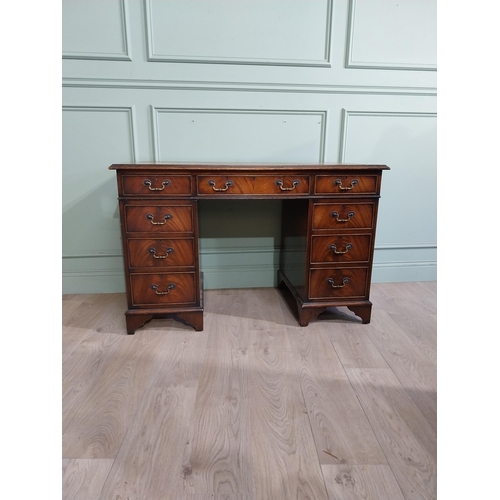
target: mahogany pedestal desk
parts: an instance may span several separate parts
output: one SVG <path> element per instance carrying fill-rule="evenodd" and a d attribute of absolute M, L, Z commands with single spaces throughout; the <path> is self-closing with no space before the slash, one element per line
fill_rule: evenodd
<path fill-rule="evenodd" d="M 114 164 L 108 168 L 117 171 L 117 177 L 128 308 L 126 315 L 127 330 L 130 335 L 151 319 L 172 317 L 201 331 L 203 327 L 202 275 L 200 271 L 198 243 L 198 199 L 283 199 L 282 229 L 278 283 L 288 287 L 296 301 L 300 326 L 305 326 L 330 306 L 346 306 L 366 323 L 370 321 L 372 304 L 369 299 L 375 235 L 382 171 L 388 169 L 386 165 L 316 164 L 295 164 L 146 163 L 142 164 Z"/>

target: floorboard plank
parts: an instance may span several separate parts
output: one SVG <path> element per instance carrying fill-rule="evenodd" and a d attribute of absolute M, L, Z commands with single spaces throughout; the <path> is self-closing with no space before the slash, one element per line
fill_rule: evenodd
<path fill-rule="evenodd" d="M 322 468 L 330 500 L 406 500 L 395 478 L 389 465 L 323 465 Z"/>
<path fill-rule="evenodd" d="M 107 365 L 117 354 L 121 343 L 125 342 L 126 337 L 117 335 L 99 334 L 89 329 L 88 340 L 83 339 L 72 354 L 62 364 L 62 429 L 64 433 L 75 416 L 81 409 L 86 397 L 93 387 L 100 384 Z"/>
<path fill-rule="evenodd" d="M 113 459 L 63 459 L 62 463 L 63 469 L 62 480 L 63 500 L 94 500 L 100 497 L 101 490 L 111 468 L 113 463 Z"/>
<path fill-rule="evenodd" d="M 435 364 L 437 363 L 437 315 L 434 313 L 416 313 L 413 303 L 403 297 L 396 300 L 387 300 L 387 298 L 380 298 L 374 301 L 374 306 L 385 311 L 392 320 L 401 328 L 417 347 Z"/>
<path fill-rule="evenodd" d="M 91 334 L 92 334 L 93 330 L 89 329 L 85 329 L 76 327 L 64 327 L 61 342 L 61 354 L 62 362 L 65 363 L 68 359 L 84 340 Z"/>
<path fill-rule="evenodd" d="M 83 303 L 91 297 L 84 295 L 63 296 L 61 313 L 62 317 L 62 324 L 65 325 L 72 315 L 75 310 Z"/>
<path fill-rule="evenodd" d="M 307 329 L 299 327 L 288 327 L 287 331 L 289 340 L 295 359 L 295 364 L 299 371 L 299 382 L 303 393 L 321 464 L 337 464 L 341 463 L 358 464 L 385 464 L 387 461 L 359 402 L 339 359 L 325 332 L 332 327 L 321 321 L 310 325 Z"/>
<path fill-rule="evenodd" d="M 249 351 L 249 369 L 251 373 L 249 390 L 250 408 L 252 470 L 254 476 L 255 498 L 284 499 L 328 499 L 315 444 L 300 386 L 299 372 L 289 345 L 286 331 L 274 331 L 254 333 L 251 347 Z"/>
<path fill-rule="evenodd" d="M 203 494 L 184 494 L 175 498 L 175 500 L 254 500 L 256 497 L 240 494 L 210 494 L 207 493 Z"/>
<path fill-rule="evenodd" d="M 249 454 L 251 437 L 249 432 L 248 361 L 249 335 L 240 317 L 244 317 L 245 305 L 244 298 L 237 294 L 232 295 L 213 293 L 208 295 L 207 302 L 213 312 L 206 319 L 206 328 L 208 337 L 206 355 L 200 377 L 193 415 L 190 426 L 183 461 L 183 471 L 180 477 L 179 495 L 194 494 L 211 494 L 224 495 L 251 494 L 253 490 L 253 472 Z"/>
<path fill-rule="evenodd" d="M 108 352 L 114 345 L 123 341 L 124 337 L 117 335 L 102 334 L 91 330 L 85 330 L 78 328 L 66 327 L 64 337 L 70 336 L 75 345 L 71 353 L 63 359 L 62 368 L 62 395 L 64 399 L 69 392 L 75 388 L 79 382 L 89 383 L 92 375 L 98 376 L 100 363 Z"/>
<path fill-rule="evenodd" d="M 365 330 L 370 338 L 420 410 L 435 431 L 437 428 L 437 371 L 436 366 L 411 340 L 406 334 L 392 319 L 386 311 L 378 309 L 372 315 L 372 320 Z"/>
<path fill-rule="evenodd" d="M 103 500 L 118 499 L 177 500 L 179 496 L 175 486 L 182 469 L 182 460 L 189 422 L 191 418 L 197 387 L 184 387 L 180 385 L 169 385 L 162 388 L 155 387 L 146 390 L 140 402 L 138 411 L 130 424 L 126 435 L 99 498 Z"/>
<path fill-rule="evenodd" d="M 68 326 L 86 329 L 92 329 L 96 320 L 99 320 L 103 310 L 100 306 L 100 302 L 103 298 L 103 294 L 89 294 L 87 295 L 83 295 L 77 307 L 71 306 L 77 301 L 76 297 L 70 300 L 63 300 L 63 314 L 62 323 L 64 327 Z M 64 315 L 66 303 L 70 304 L 70 310 Z M 115 301 L 117 297 L 114 297 L 110 300 Z"/>
<path fill-rule="evenodd" d="M 165 337 L 163 347 L 163 355 L 156 363 L 150 380 L 147 386 L 154 387 L 182 386 L 186 388 L 191 387 L 197 388 L 205 359 L 208 337 L 206 331 L 197 332 L 188 327 L 184 327 L 176 329 L 171 329 Z M 160 329 L 157 333 L 161 334 Z"/>
<path fill-rule="evenodd" d="M 122 341 L 114 343 L 116 347 L 105 353 L 97 376 L 92 378 L 91 383 L 82 389 L 78 398 L 72 399 L 69 403 L 63 399 L 63 407 L 66 407 L 65 416 L 66 424 L 63 435 L 63 458 L 115 458 L 127 430 L 131 418 L 137 410 L 137 404 L 150 378 L 165 338 L 165 333 L 143 332 L 130 336 L 120 336 Z"/>
<path fill-rule="evenodd" d="M 258 331 L 283 330 L 283 316 L 281 310 L 281 297 L 274 288 L 257 288 L 253 289 L 246 289 L 236 290 L 232 289 L 207 291 L 206 296 L 206 300 L 210 300 L 218 301 L 216 312 L 221 315 L 234 315 L 236 310 L 238 311 L 238 318 L 241 323 L 241 327 L 248 331 Z M 242 302 L 240 307 L 234 305 L 228 310 L 221 304 L 225 304 L 224 298 L 230 298 Z"/>
<path fill-rule="evenodd" d="M 436 433 L 427 422 L 392 371 L 388 369 L 365 369 L 353 368 L 346 371 L 396 478 L 406 500 L 432 500 L 436 498 Z"/>
<path fill-rule="evenodd" d="M 368 333 L 365 325 L 361 324 L 349 323 L 337 325 L 334 329 L 325 323 L 321 325 L 330 340 L 344 368 L 389 368 L 388 364 L 372 341 Z"/>
<path fill-rule="evenodd" d="M 421 283 L 417 282 L 409 282 L 405 283 L 386 283 L 380 285 L 380 294 L 373 298 L 380 300 L 383 296 L 389 305 L 396 308 L 400 301 L 406 301 L 412 304 L 414 311 L 422 315 L 435 315 L 437 312 L 436 294 L 431 291 L 431 286 L 427 287 Z"/>

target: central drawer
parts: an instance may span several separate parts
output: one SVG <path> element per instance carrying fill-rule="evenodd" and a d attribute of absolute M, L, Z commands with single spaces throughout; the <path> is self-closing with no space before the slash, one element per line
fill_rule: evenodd
<path fill-rule="evenodd" d="M 132 305 L 137 306 L 179 304 L 194 304 L 196 299 L 195 276 L 195 272 L 168 272 L 170 273 L 148 274 L 131 273 L 130 278 Z"/>
<path fill-rule="evenodd" d="M 192 232 L 194 227 L 193 220 L 193 209 L 192 205 L 125 205 L 125 223 L 127 232 Z"/>
<path fill-rule="evenodd" d="M 262 175 L 258 176 L 246 175 L 227 176 L 215 175 L 197 177 L 197 191 L 199 195 L 286 195 L 309 195 L 309 176 L 275 175 Z"/>
<path fill-rule="evenodd" d="M 160 267 L 183 266 L 195 266 L 194 251 L 194 238 L 178 239 L 135 239 L 129 238 L 128 243 L 129 266 L 134 267 Z"/>

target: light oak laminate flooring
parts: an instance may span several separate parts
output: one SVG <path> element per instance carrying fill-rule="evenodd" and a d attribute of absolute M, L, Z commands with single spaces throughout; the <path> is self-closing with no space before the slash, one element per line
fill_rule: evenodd
<path fill-rule="evenodd" d="M 364 325 L 346 308 L 331 309 L 305 328 L 299 328 L 291 295 L 274 289 L 214 290 L 205 291 L 205 328 L 202 333 L 172 320 L 153 320 L 131 336 L 125 333 L 125 294 L 64 295 L 62 320 L 63 498 L 102 500 L 287 500 L 295 499 L 390 500 L 434 500 L 436 496 L 436 286 L 435 282 L 372 284 L 372 323 Z"/>

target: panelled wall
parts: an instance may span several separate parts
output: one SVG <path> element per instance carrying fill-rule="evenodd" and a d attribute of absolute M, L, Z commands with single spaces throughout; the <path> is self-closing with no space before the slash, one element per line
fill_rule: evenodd
<path fill-rule="evenodd" d="M 436 0 L 63 0 L 63 293 L 119 292 L 125 290 L 115 175 L 106 168 L 113 163 L 152 161 L 342 162 L 383 163 L 392 168 L 384 173 L 373 272 L 373 282 L 436 280 Z M 200 253 L 206 288 L 274 286 L 279 254 L 281 205 L 274 201 L 200 201 Z"/>

